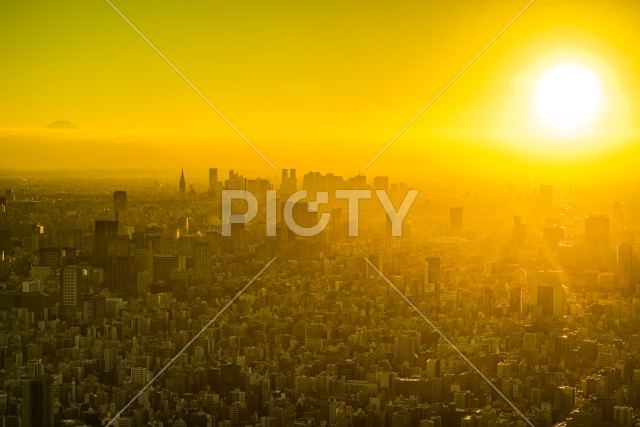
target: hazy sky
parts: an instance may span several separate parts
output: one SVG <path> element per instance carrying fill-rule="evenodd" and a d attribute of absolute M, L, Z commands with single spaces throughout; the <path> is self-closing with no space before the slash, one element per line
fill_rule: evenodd
<path fill-rule="evenodd" d="M 291 1 L 114 1 L 115 5 L 279 167 L 356 172 L 523 7 L 526 2 L 492 0 L 399 2 Z M 563 163 L 590 155 L 610 154 L 636 140 L 640 66 L 640 25 L 640 1 L 563 1 L 537 0 L 372 166 L 368 174 L 406 172 L 406 168 L 429 168 L 433 159 L 456 161 L 475 167 L 484 166 L 479 155 L 485 152 L 488 164 L 507 161 Z M 0 5 L 0 94 L 0 127 L 4 145 L 17 135 L 60 140 L 134 142 L 136 157 L 145 146 L 164 154 L 150 156 L 148 167 L 175 164 L 270 171 L 269 167 L 105 1 L 1 0 Z M 543 70 L 567 59 L 581 62 L 599 74 L 607 102 L 589 134 L 566 143 L 539 135 L 530 127 L 531 85 Z M 88 142 L 82 144 L 85 165 L 106 166 L 94 156 L 99 144 Z M 55 120 L 69 120 L 81 129 L 73 132 L 40 130 Z M 67 144 L 59 143 L 57 153 L 64 156 Z M 118 154 L 127 157 L 126 145 Z M 6 157 L 1 166 L 12 165 Z"/>

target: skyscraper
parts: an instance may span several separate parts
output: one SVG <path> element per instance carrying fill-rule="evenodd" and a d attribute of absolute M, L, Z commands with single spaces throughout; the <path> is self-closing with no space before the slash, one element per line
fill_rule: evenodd
<path fill-rule="evenodd" d="M 635 291 L 632 286 L 632 277 L 633 249 L 633 245 L 626 243 L 618 245 L 617 255 L 618 271 L 618 283 L 619 289 L 622 293 L 629 294 Z"/>
<path fill-rule="evenodd" d="M 92 322 L 97 320 L 104 319 L 106 312 L 106 299 L 104 296 L 96 295 L 90 295 L 83 298 L 82 305 L 82 314 L 84 322 Z"/>
<path fill-rule="evenodd" d="M 531 295 L 531 304 L 541 308 L 542 315 L 562 316 L 564 312 L 565 299 L 561 276 L 562 272 L 556 271 L 537 271 L 534 276 L 534 284 Z"/>
<path fill-rule="evenodd" d="M 58 268 L 61 263 L 61 249 L 58 247 L 50 247 L 46 248 L 39 248 L 39 265 L 45 267 Z"/>
<path fill-rule="evenodd" d="M 387 191 L 389 188 L 389 177 L 385 176 L 377 176 L 373 178 L 373 187 L 375 190 L 379 190 L 378 189 Z"/>
<path fill-rule="evenodd" d="M 521 216 L 514 216 L 512 239 L 513 243 L 516 247 L 520 247 L 524 245 L 526 240 L 526 234 L 527 226 L 522 221 Z"/>
<path fill-rule="evenodd" d="M 184 170 L 182 167 L 181 174 L 179 184 L 179 189 L 180 199 L 185 199 L 186 195 L 186 183 L 184 175 Z"/>
<path fill-rule="evenodd" d="M 297 182 L 296 169 L 286 170 L 288 169 L 283 169 L 282 172 L 281 184 L 279 190 L 281 197 L 285 197 L 285 196 L 293 194 L 297 189 Z"/>
<path fill-rule="evenodd" d="M 23 390 L 22 417 L 22 427 L 53 427 L 53 401 L 52 384 L 50 376 L 44 373 L 44 366 L 41 360 L 37 359 L 33 359 L 28 362 L 28 373 L 29 378 L 24 380 L 22 386 Z"/>
<path fill-rule="evenodd" d="M 115 191 L 113 194 L 113 199 L 114 211 L 117 212 L 123 212 L 127 210 L 127 192 L 125 191 Z"/>
<path fill-rule="evenodd" d="M 424 265 L 424 275 L 425 291 L 430 292 L 436 292 L 436 286 L 439 282 L 441 273 L 440 261 L 440 257 L 426 257 Z"/>
<path fill-rule="evenodd" d="M 196 242 L 194 245 L 194 267 L 195 279 L 200 280 L 205 280 L 209 278 L 211 269 L 210 264 L 209 244 L 206 242 Z"/>
<path fill-rule="evenodd" d="M 218 169 L 216 168 L 209 168 L 209 173 L 208 177 L 209 177 L 208 190 L 211 194 L 212 193 L 216 192 L 218 183 Z"/>
<path fill-rule="evenodd" d="M 131 297 L 137 297 L 137 291 L 135 281 L 134 265 L 133 256 L 119 256 L 115 257 L 110 257 L 107 264 L 106 279 L 107 286 L 111 291 Z"/>
<path fill-rule="evenodd" d="M 109 241 L 115 238 L 118 233 L 118 221 L 108 220 L 99 220 L 95 222 L 95 236 L 94 255 L 104 256 L 108 255 Z"/>
<path fill-rule="evenodd" d="M 450 210 L 450 229 L 453 235 L 461 232 L 463 228 L 463 207 L 451 207 Z"/>
<path fill-rule="evenodd" d="M 428 359 L 426 362 L 426 370 L 427 378 L 432 379 L 436 378 L 440 378 L 441 372 L 440 360 L 438 359 Z"/>
<path fill-rule="evenodd" d="M 78 291 L 81 274 L 81 270 L 78 266 L 70 265 L 71 266 L 66 266 L 60 270 L 60 276 L 61 302 L 65 313 L 72 313 L 78 305 Z"/>

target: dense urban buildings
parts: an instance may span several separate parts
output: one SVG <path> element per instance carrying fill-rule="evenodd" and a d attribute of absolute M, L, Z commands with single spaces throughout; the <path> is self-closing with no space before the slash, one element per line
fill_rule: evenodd
<path fill-rule="evenodd" d="M 640 406 L 640 297 L 637 240 L 640 205 L 632 198 L 609 205 L 589 202 L 589 212 L 581 195 L 546 183 L 533 192 L 486 188 L 481 192 L 423 189 L 404 222 L 402 236 L 392 237 L 387 215 L 377 199 L 360 200 L 358 237 L 349 237 L 349 202 L 331 196 L 315 213 L 302 201 L 292 209 L 299 224 L 314 225 L 325 211 L 331 213 L 332 222 L 316 236 L 300 237 L 283 223 L 284 201 L 298 190 L 308 190 L 310 202 L 321 192 L 351 189 L 386 190 L 396 208 L 412 187 L 384 176 L 347 178 L 312 171 L 299 177 L 295 168 L 282 171 L 279 179 L 248 178 L 231 169 L 224 180 L 213 167 L 192 184 L 181 170 L 172 183 L 138 180 L 112 187 L 108 182 L 63 182 L 65 190 L 30 179 L 6 180 L 0 220 L 0 426 L 195 426 L 202 427 L 393 426 L 436 427 L 563 426 L 635 426 Z M 222 189 L 254 192 L 261 212 L 248 224 L 233 224 L 231 236 L 221 234 Z M 265 195 L 277 191 L 276 235 L 265 234 Z M 233 212 L 248 209 L 239 202 Z"/>

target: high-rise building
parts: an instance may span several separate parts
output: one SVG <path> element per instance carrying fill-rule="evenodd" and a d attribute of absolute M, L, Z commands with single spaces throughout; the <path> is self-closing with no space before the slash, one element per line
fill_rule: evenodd
<path fill-rule="evenodd" d="M 81 276 L 81 270 L 77 265 L 64 266 L 60 271 L 60 286 L 61 302 L 64 310 L 72 312 L 78 305 L 78 294 Z"/>
<path fill-rule="evenodd" d="M 49 247 L 45 248 L 39 248 L 39 265 L 43 267 L 47 267 L 56 268 L 60 267 L 61 259 L 61 249 L 58 247 Z"/>
<path fill-rule="evenodd" d="M 553 290 L 553 286 L 547 285 L 540 285 L 536 287 L 536 305 L 542 307 L 542 315 L 553 315 L 553 305 L 554 299 Z"/>
<path fill-rule="evenodd" d="M 184 175 L 184 171 L 182 167 L 181 174 L 179 184 L 179 191 L 180 199 L 184 199 L 186 196 L 186 183 Z"/>
<path fill-rule="evenodd" d="M 115 239 L 118 234 L 118 221 L 110 220 L 99 220 L 95 222 L 95 236 L 94 255 L 105 256 L 108 254 L 109 246 L 109 241 Z"/>
<path fill-rule="evenodd" d="M 441 372 L 440 360 L 438 359 L 428 359 L 426 362 L 426 370 L 427 378 L 429 379 L 440 378 Z"/>
<path fill-rule="evenodd" d="M 196 242 L 194 245 L 194 274 L 196 280 L 207 280 L 210 276 L 211 268 L 210 263 L 209 244 L 206 242 Z"/>
<path fill-rule="evenodd" d="M 5 390 L 0 390 L 0 417 L 2 417 L 8 415 L 8 394 Z"/>
<path fill-rule="evenodd" d="M 106 279 L 107 286 L 111 291 L 128 296 L 136 297 L 137 293 L 134 268 L 134 257 L 130 256 L 119 256 L 115 257 L 110 257 L 107 262 Z"/>
<path fill-rule="evenodd" d="M 471 399 L 471 395 L 470 391 L 466 390 L 467 391 L 459 390 L 454 393 L 454 403 L 456 408 L 465 409 L 469 407 Z"/>
<path fill-rule="evenodd" d="M 228 178 L 224 184 L 224 188 L 228 190 L 231 189 L 246 189 L 246 180 L 243 176 L 236 172 L 230 169 Z"/>
<path fill-rule="evenodd" d="M 281 182 L 279 190 L 280 195 L 284 198 L 294 193 L 297 189 L 297 183 L 296 170 L 294 169 L 288 170 L 283 168 Z"/>
<path fill-rule="evenodd" d="M 523 291 L 521 286 L 515 286 L 510 288 L 508 294 L 509 305 L 509 309 L 511 312 L 522 313 L 522 295 Z"/>
<path fill-rule="evenodd" d="M 618 271 L 618 285 L 619 289 L 622 293 L 629 294 L 634 292 L 632 281 L 633 251 L 633 245 L 626 243 L 618 245 L 617 255 Z"/>
<path fill-rule="evenodd" d="M 23 391 L 22 414 L 22 427 L 52 427 L 54 423 L 53 412 L 53 401 L 52 384 L 50 376 L 44 374 L 44 366 L 40 360 L 30 360 L 28 364 L 29 370 L 29 378 L 24 380 L 22 386 Z"/>
<path fill-rule="evenodd" d="M 7 228 L 0 228 L 0 250 L 10 254 L 11 251 L 11 230 Z"/>
<path fill-rule="evenodd" d="M 555 271 L 537 271 L 534 277 L 534 284 L 531 295 L 531 305 L 541 307 L 542 315 L 562 316 L 564 312 L 565 299 L 561 276 L 561 272 Z"/>
<path fill-rule="evenodd" d="M 463 228 L 463 207 L 451 207 L 450 210 L 450 231 L 454 234 L 461 232 Z"/>
<path fill-rule="evenodd" d="M 218 169 L 216 168 L 209 168 L 208 175 L 208 192 L 213 193 L 217 191 L 218 183 Z"/>
<path fill-rule="evenodd" d="M 148 247 L 138 247 L 131 249 L 131 254 L 134 258 L 134 265 L 136 272 L 145 271 L 149 271 L 152 269 L 153 261 L 153 250 L 150 244 Z"/>
<path fill-rule="evenodd" d="M 83 321 L 88 323 L 105 318 L 106 314 L 106 299 L 104 296 L 96 295 L 91 295 L 83 298 L 82 309 Z"/>
<path fill-rule="evenodd" d="M 613 421 L 616 426 L 627 427 L 631 427 L 633 424 L 633 418 L 634 408 L 629 406 L 614 406 L 614 410 Z"/>
<path fill-rule="evenodd" d="M 114 211 L 117 212 L 123 212 L 127 210 L 127 192 L 125 191 L 115 191 L 113 194 L 113 201 Z"/>
<path fill-rule="evenodd" d="M 512 239 L 513 243 L 516 247 L 520 247 L 524 245 L 526 240 L 526 234 L 527 226 L 522 220 L 520 216 L 514 216 Z"/>
<path fill-rule="evenodd" d="M 439 283 L 441 276 L 441 272 L 440 257 L 426 257 L 425 260 L 424 269 L 424 273 L 425 291 L 435 291 L 435 285 Z"/>
<path fill-rule="evenodd" d="M 387 191 L 389 188 L 389 177 L 385 176 L 377 176 L 373 178 L 373 186 L 374 190 L 383 190 Z"/>
<path fill-rule="evenodd" d="M 408 362 L 411 364 L 415 359 L 415 354 L 416 346 L 415 337 L 408 335 L 403 335 L 396 338 L 396 346 L 397 360 L 399 363 Z"/>
<path fill-rule="evenodd" d="M 172 272 L 176 270 L 185 270 L 185 258 L 176 255 L 158 254 L 153 255 L 153 276 L 154 281 L 168 281 Z"/>

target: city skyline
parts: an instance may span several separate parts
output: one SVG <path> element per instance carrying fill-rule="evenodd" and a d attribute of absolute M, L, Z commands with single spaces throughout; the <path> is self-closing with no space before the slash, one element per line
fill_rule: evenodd
<path fill-rule="evenodd" d="M 7 96 L 0 115 L 0 135 L 7 144 L 33 145 L 31 160 L 18 158 L 1 166 L 20 170 L 101 169 L 107 165 L 89 160 L 81 165 L 66 161 L 77 149 L 107 155 L 110 165 L 124 164 L 124 169 L 166 169 L 177 145 L 182 148 L 181 163 L 201 167 L 203 157 L 218 157 L 220 163 L 263 172 L 285 165 L 357 173 L 434 94 L 438 98 L 371 167 L 375 170 L 417 178 L 423 161 L 431 161 L 431 169 L 471 171 L 477 158 L 497 173 L 542 175 L 549 169 L 560 178 L 564 167 L 570 167 L 573 175 L 587 177 L 593 168 L 605 169 L 612 176 L 631 172 L 630 156 L 637 156 L 638 129 L 634 120 L 640 88 L 635 78 L 640 61 L 632 47 L 637 28 L 631 24 L 640 9 L 634 1 L 619 1 L 613 9 L 599 2 L 521 3 L 493 1 L 462 5 L 408 4 L 367 8 L 340 4 L 295 6 L 283 2 L 279 7 L 193 4 L 187 8 L 158 1 L 148 17 L 142 4 L 91 3 L 70 11 L 62 2 L 36 8 L 27 21 L 21 18 L 28 3 L 5 5 L 3 42 L 12 66 L 3 68 Z M 535 109 L 544 104 L 536 87 L 554 68 L 572 62 L 596 77 L 604 106 L 579 134 L 553 134 L 554 123 L 535 123 Z M 260 155 L 206 103 L 215 105 L 264 156 Z M 49 77 L 56 85 L 37 78 L 38 61 L 48 61 Z M 440 97 L 437 92 L 461 69 L 466 69 Z M 131 26 L 138 30 L 170 63 L 165 62 Z M 185 20 L 191 22 L 189 33 L 178 30 Z M 520 9 L 522 15 L 505 27 Z M 243 27 L 232 25 L 244 16 Z M 46 20 L 48 12 L 59 20 Z M 55 36 L 46 40 L 46 29 Z M 220 26 L 208 26 L 210 18 Z"/>
<path fill-rule="evenodd" d="M 637 173 L 640 156 L 640 2 L 636 0 L 488 0 L 400 2 L 256 0 L 236 1 L 102 0 L 87 2 L 21 0 L 0 2 L 0 251 L 0 427 L 640 427 L 640 181 Z"/>

